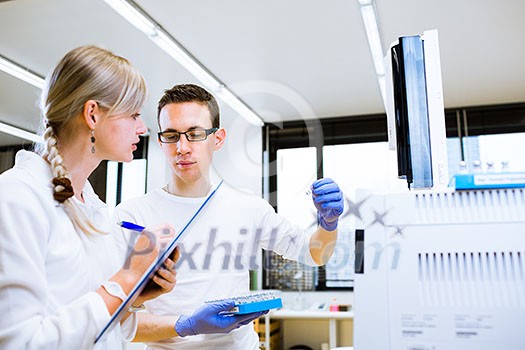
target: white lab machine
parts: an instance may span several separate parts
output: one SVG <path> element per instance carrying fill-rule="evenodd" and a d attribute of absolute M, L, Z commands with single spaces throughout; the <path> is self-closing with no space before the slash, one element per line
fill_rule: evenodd
<path fill-rule="evenodd" d="M 361 219 L 357 222 L 354 300 L 354 350 L 525 350 L 525 212 L 525 188 L 504 188 L 458 191 L 445 185 L 443 177 L 447 168 L 443 111 L 440 74 L 434 81 L 423 75 L 439 72 L 439 51 L 437 47 L 437 32 L 425 33 L 421 41 L 424 58 L 416 57 L 417 62 L 390 68 L 395 80 L 387 83 L 391 96 L 386 102 L 387 113 L 389 117 L 389 137 L 398 152 L 399 177 L 406 178 L 410 189 L 402 193 L 361 193 L 358 201 L 364 201 L 359 210 Z M 387 66 L 399 64 L 400 51 L 392 51 L 387 57 Z M 402 53 L 408 60 L 415 57 L 406 54 L 408 50 Z M 417 38 L 410 37 L 411 44 L 417 43 Z M 394 81 L 405 75 L 405 81 Z M 408 69 L 416 69 L 409 76 Z"/>
<path fill-rule="evenodd" d="M 525 231 L 525 191 L 521 189 L 497 190 L 458 191 L 440 191 L 426 190 L 397 194 L 371 195 L 362 207 L 363 227 L 363 239 L 356 243 L 359 273 L 355 274 L 354 303 L 354 345 L 356 350 L 492 350 L 499 349 L 512 350 L 525 349 Z M 367 227 L 365 223 L 374 221 L 379 216 L 384 218 Z"/>

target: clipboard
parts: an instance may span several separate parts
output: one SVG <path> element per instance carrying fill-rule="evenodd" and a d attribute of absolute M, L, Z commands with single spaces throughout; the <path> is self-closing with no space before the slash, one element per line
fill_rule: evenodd
<path fill-rule="evenodd" d="M 164 262 L 172 253 L 175 250 L 177 242 L 186 230 L 213 197 L 223 182 L 222 180 L 213 191 L 212 191 L 179 233 L 176 237 L 171 240 L 164 251 L 160 253 L 158 258 L 148 269 L 143 275 L 142 277 L 129 294 L 125 301 L 122 302 L 109 321 L 96 338 L 94 343 L 96 343 L 100 340 L 119 323 L 135 300 L 145 288 L 147 284 Z"/>

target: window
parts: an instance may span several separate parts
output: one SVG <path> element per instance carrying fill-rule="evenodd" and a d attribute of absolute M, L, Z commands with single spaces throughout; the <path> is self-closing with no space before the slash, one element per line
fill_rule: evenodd
<path fill-rule="evenodd" d="M 147 171 L 147 147 L 148 137 L 141 137 L 140 141 L 137 145 L 137 149 L 134 153 L 134 160 L 128 163 L 122 163 L 110 161 L 107 162 L 106 183 L 106 202 L 110 211 L 121 202 L 132 198 L 137 197 L 146 193 Z"/>
<path fill-rule="evenodd" d="M 277 194 L 278 213 L 286 217 L 295 224 L 306 229 L 317 224 L 316 209 L 307 194 L 310 184 L 316 179 L 316 147 L 303 147 L 299 148 L 284 149 L 277 151 L 277 185 L 280 190 Z M 271 263 L 264 266 L 272 266 L 272 268 L 264 271 L 265 285 L 273 289 L 290 290 L 314 290 L 316 269 L 296 262 L 283 259 L 273 253 L 265 253 L 265 258 L 270 259 Z"/>
<path fill-rule="evenodd" d="M 107 169 L 107 179 L 106 202 L 111 211 L 118 204 L 123 201 L 142 195 L 146 193 L 146 183 L 147 163 L 147 159 L 136 159 L 128 163 L 108 162 Z"/>
<path fill-rule="evenodd" d="M 309 199 L 307 192 L 311 184 L 316 178 L 316 150 L 313 146 L 306 148 L 298 148 L 279 150 L 277 153 L 277 186 L 279 190 L 277 193 L 277 203 L 278 213 L 286 217 L 292 222 L 302 227 L 307 228 L 317 223 L 317 219 L 314 205 Z"/>
<path fill-rule="evenodd" d="M 315 178 L 331 177 L 339 184 L 345 195 L 345 211 L 340 219 L 338 244 L 335 254 L 327 265 L 313 270 L 285 261 L 280 261 L 282 269 L 276 269 L 270 273 L 263 270 L 263 288 L 278 288 L 284 290 L 317 290 L 351 288 L 353 278 L 354 240 L 355 230 L 353 217 L 355 213 L 348 210 L 349 206 L 356 205 L 356 189 L 390 190 L 407 189 L 406 181 L 397 179 L 397 165 L 395 152 L 388 151 L 385 114 L 370 116 L 323 119 L 319 122 L 321 130 L 314 130 L 303 121 L 286 122 L 281 126 L 266 125 L 264 132 L 265 174 L 269 174 L 265 194 L 277 211 L 294 222 L 307 225 L 315 214 L 302 198 L 303 192 Z M 525 103 L 516 104 L 450 109 L 445 110 L 449 169 L 450 176 L 460 171 L 460 163 L 464 162 L 470 167 L 476 160 L 481 162 L 483 171 L 488 171 L 491 163 L 491 171 L 500 171 L 505 165 L 508 171 L 525 171 L 525 158 L 521 153 L 525 146 Z M 312 131 L 317 132 L 318 144 L 312 145 Z M 273 261 L 280 259 L 272 254 L 264 254 Z"/>

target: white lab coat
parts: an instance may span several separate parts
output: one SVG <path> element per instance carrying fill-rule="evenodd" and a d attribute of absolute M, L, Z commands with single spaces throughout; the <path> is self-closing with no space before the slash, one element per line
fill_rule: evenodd
<path fill-rule="evenodd" d="M 101 296 L 95 292 L 102 282 L 117 272 L 123 264 L 123 255 L 116 251 L 113 234 L 89 236 L 75 230 L 63 207 L 53 199 L 50 167 L 40 156 L 31 152 L 21 151 L 16 155 L 15 167 L 0 175 L 0 349 L 121 349 L 123 342 L 122 329 L 128 339 L 134 336 L 136 328 L 136 317 L 130 317 L 122 328 L 118 326 L 111 331 L 106 339 L 94 345 L 94 340 L 109 320 L 110 316 Z M 106 205 L 97 196 L 88 182 L 83 190 L 85 203 L 81 203 L 87 214 L 101 229 L 110 232 L 112 227 Z"/>
<path fill-rule="evenodd" d="M 298 260 L 310 265 L 315 265 L 309 250 L 310 237 L 316 228 L 305 230 L 292 224 L 283 217 L 275 213 L 274 209 L 263 198 L 238 191 L 224 183 L 177 243 L 181 249 L 181 257 L 177 265 L 177 284 L 172 291 L 145 303 L 147 310 L 154 314 L 165 315 L 191 314 L 207 300 L 212 300 L 233 297 L 249 293 L 249 268 L 256 269 L 251 263 L 260 264 L 259 256 L 261 248 L 273 250 L 288 259 Z M 146 227 L 161 222 L 168 222 L 174 225 L 176 232 L 180 232 L 189 219 L 203 203 L 205 198 L 178 197 L 157 189 L 141 197 L 135 198 L 120 204 L 115 212 L 116 221 L 131 221 Z M 252 325 L 246 325 L 227 334 L 208 334 L 173 338 L 148 344 L 149 348 L 167 350 L 253 350 L 259 348 L 259 339 Z M 132 235 L 124 230 L 120 244 L 122 251 L 128 249 Z"/>

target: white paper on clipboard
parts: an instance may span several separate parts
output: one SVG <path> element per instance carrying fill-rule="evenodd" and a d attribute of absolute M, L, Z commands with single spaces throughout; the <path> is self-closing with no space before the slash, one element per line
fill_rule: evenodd
<path fill-rule="evenodd" d="M 205 200 L 174 239 L 170 241 L 165 250 L 160 254 L 158 258 L 145 273 L 129 294 L 125 301 L 118 308 L 109 321 L 96 338 L 95 343 L 104 338 L 105 335 L 108 334 L 123 317 L 132 304 L 145 288 L 148 282 L 162 265 L 165 260 L 171 255 L 176 247 L 176 243 L 190 225 L 213 197 L 223 182 L 222 180 L 213 191 L 208 196 Z"/>

